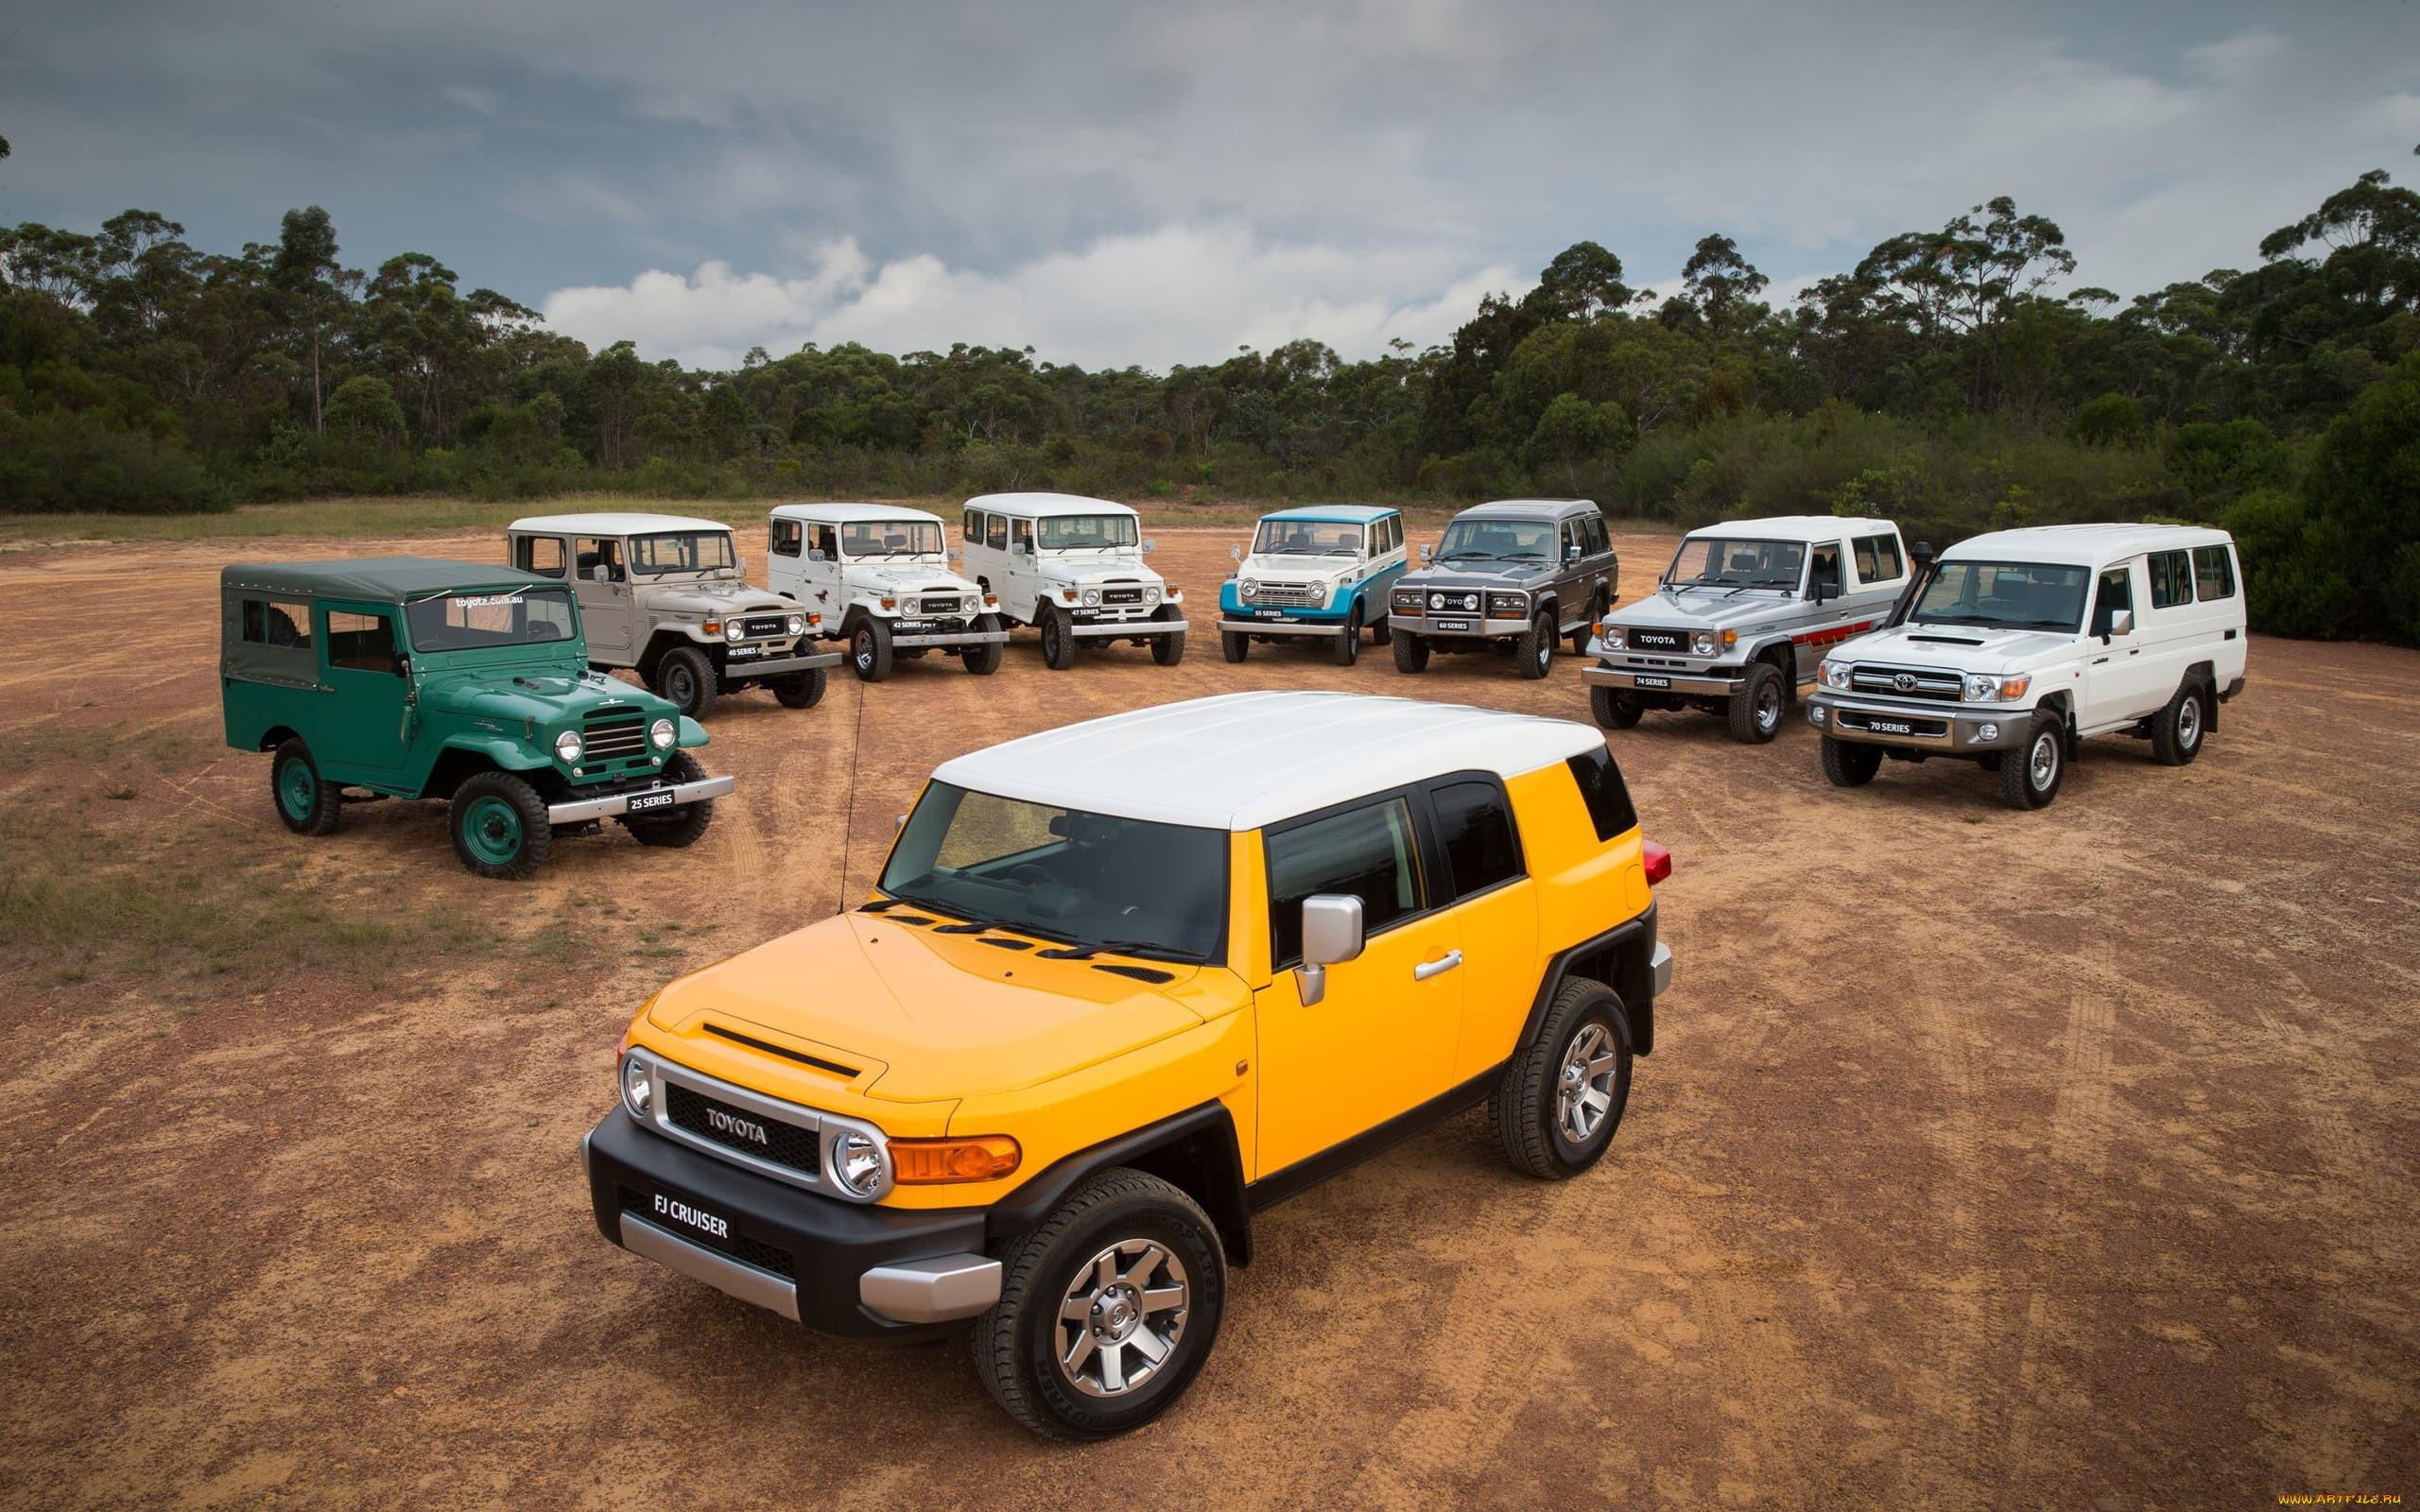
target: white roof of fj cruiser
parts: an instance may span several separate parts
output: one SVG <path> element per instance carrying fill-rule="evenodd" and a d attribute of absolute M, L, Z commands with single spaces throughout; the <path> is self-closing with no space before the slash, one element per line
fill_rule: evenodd
<path fill-rule="evenodd" d="M 1099 499 L 1052 492 L 1011 492 L 984 495 L 969 499 L 963 507 L 1031 518 L 1041 518 L 1110 512 L 1133 515 L 1137 512 L 1124 504 Z"/>
<path fill-rule="evenodd" d="M 942 524 L 941 517 L 925 511 L 904 506 L 838 502 L 780 505 L 769 511 L 772 517 L 833 524 L 893 521 L 915 521 Z"/>
<path fill-rule="evenodd" d="M 1984 533 L 1961 541 L 1941 553 L 1942 560 L 1986 559 L 2098 567 L 2122 561 L 2148 551 L 2186 549 L 2232 543 L 2227 532 L 2210 527 L 2139 524 L 2104 524 L 2039 526 Z"/>
<path fill-rule="evenodd" d="M 1886 520 L 1824 515 L 1798 515 L 1726 521 L 1689 531 L 1686 539 L 1771 540 L 1809 543 L 1836 542 L 1851 535 L 1870 535 L 1882 530 L 1895 530 L 1895 524 Z"/>
<path fill-rule="evenodd" d="M 696 530 L 730 531 L 728 524 L 699 518 L 638 512 L 599 512 L 528 517 L 512 522 L 508 529 L 514 531 L 616 538 L 648 533 Z"/>
<path fill-rule="evenodd" d="M 1095 719 L 1004 743 L 946 762 L 933 779 L 977 791 L 1061 807 L 1195 827 L 1246 831 L 1366 795 L 1455 771 L 1482 769 L 1509 779 L 1603 746 L 1600 731 L 1579 723 L 1423 700 L 1312 691 L 1268 691 L 1200 698 Z"/>

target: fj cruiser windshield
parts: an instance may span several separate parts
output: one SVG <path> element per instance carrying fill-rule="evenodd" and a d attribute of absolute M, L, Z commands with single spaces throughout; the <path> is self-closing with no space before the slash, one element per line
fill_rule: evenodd
<path fill-rule="evenodd" d="M 1457 559 L 1480 560 L 1550 561 L 1556 557 L 1557 527 L 1549 521 L 1479 520 L 1457 520 L 1448 525 L 1435 558 L 1442 564 Z"/>
<path fill-rule="evenodd" d="M 941 526 L 933 522 L 901 521 L 853 522 L 843 525 L 841 537 L 842 554 L 851 558 L 942 554 L 944 548 Z"/>
<path fill-rule="evenodd" d="M 1040 550 L 1051 550 L 1132 546 L 1140 540 L 1135 519 L 1126 515 L 1073 515 L 1045 518 L 1038 522 Z"/>
<path fill-rule="evenodd" d="M 1358 555 L 1361 543 L 1362 526 L 1348 523 L 1310 521 L 1262 521 L 1252 548 L 1252 555 Z"/>
<path fill-rule="evenodd" d="M 1221 959 L 1227 896 L 1228 834 L 1219 831 L 1123 818 L 984 794 L 936 782 L 930 784 L 901 833 L 877 885 L 890 898 L 1073 950 L 1190 963 Z"/>
<path fill-rule="evenodd" d="M 1671 583 L 1798 589 L 1806 547 L 1803 542 L 1751 539 L 1694 538 L 1685 541 L 1677 552 L 1665 579 Z"/>
<path fill-rule="evenodd" d="M 530 589 L 523 591 L 441 595 L 410 603 L 406 610 L 413 648 L 427 653 L 557 643 L 574 639 L 579 627 L 569 593 L 561 589 Z"/>
<path fill-rule="evenodd" d="M 638 575 L 658 575 L 674 572 L 729 570 L 736 565 L 730 535 L 725 532 L 687 532 L 645 535 L 631 541 L 631 571 Z"/>
<path fill-rule="evenodd" d="M 1914 623 L 2076 631 L 2080 626 L 2090 574 L 2085 567 L 1988 561 L 1958 561 L 1941 563 L 1925 588 L 1910 617 Z"/>

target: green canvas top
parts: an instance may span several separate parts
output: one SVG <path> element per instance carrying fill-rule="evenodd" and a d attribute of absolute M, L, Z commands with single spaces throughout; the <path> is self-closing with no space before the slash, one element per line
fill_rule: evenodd
<path fill-rule="evenodd" d="M 323 561 L 231 564 L 222 570 L 222 592 L 258 592 L 399 603 L 455 589 L 511 587 L 562 587 L 560 581 L 499 564 L 409 557 L 392 557 Z"/>

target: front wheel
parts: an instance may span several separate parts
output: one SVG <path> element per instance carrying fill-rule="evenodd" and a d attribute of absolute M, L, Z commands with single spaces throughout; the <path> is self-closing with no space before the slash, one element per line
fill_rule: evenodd
<path fill-rule="evenodd" d="M 1508 1065 L 1489 1104 L 1489 1120 L 1507 1157 L 1517 1167 L 1542 1179 L 1566 1179 L 1587 1170 L 1604 1154 L 1625 1110 L 1632 1072 L 1626 1016 L 1619 999 L 1609 987 L 1590 979 L 1575 977 L 1558 990 L 1536 1038 Z"/>
<path fill-rule="evenodd" d="M 1429 662 L 1430 648 L 1421 635 L 1408 631 L 1395 634 L 1392 640 L 1394 662 L 1399 672 L 1416 674 L 1425 670 Z"/>
<path fill-rule="evenodd" d="M 977 1319 L 973 1340 L 976 1369 L 997 1402 L 1023 1426 L 1046 1437 L 1072 1442 L 1098 1441 L 1132 1430 L 1161 1414 L 1185 1390 L 1210 1353 L 1222 1315 L 1227 1265 L 1216 1227 L 1192 1196 L 1156 1176 L 1116 1167 L 1086 1181 L 1004 1257 L 1001 1298 Z"/>
<path fill-rule="evenodd" d="M 1373 646 L 1385 646 L 1391 642 L 1392 631 L 1387 610 L 1382 605 L 1376 618 L 1370 625 L 1372 643 Z"/>
<path fill-rule="evenodd" d="M 1551 612 L 1541 612 L 1530 627 L 1516 640 L 1514 658 L 1519 674 L 1524 679 L 1537 680 L 1548 676 L 1559 635 Z"/>
<path fill-rule="evenodd" d="M 652 689 L 683 714 L 702 720 L 711 709 L 718 694 L 718 677 L 712 660 L 695 646 L 680 645 L 666 652 L 656 667 Z"/>
<path fill-rule="evenodd" d="M 458 857 L 468 869 L 490 880 L 523 880 L 534 874 L 547 858 L 553 835 L 544 801 L 526 780 L 509 773 L 493 770 L 475 774 L 458 786 L 449 805 L 449 830 Z"/>
<path fill-rule="evenodd" d="M 978 676 L 988 676 L 997 671 L 1003 659 L 1004 645 L 996 641 L 966 648 L 959 656 L 966 672 Z M 1001 627 L 997 617 L 989 614 L 977 617 L 972 626 L 979 633 L 998 633 Z"/>
<path fill-rule="evenodd" d="M 1340 634 L 1333 644 L 1332 655 L 1335 663 L 1340 666 L 1352 666 L 1357 661 L 1362 625 L 1362 611 L 1357 602 L 1349 611 L 1347 619 Z"/>
<path fill-rule="evenodd" d="M 2036 718 L 2028 734 L 2026 745 L 2019 750 L 2004 753 L 1999 771 L 2003 800 L 2009 807 L 2030 811 L 2047 807 L 2055 798 L 2063 782 L 2066 747 L 2064 726 L 2054 715 Z"/>
<path fill-rule="evenodd" d="M 1827 735 L 1822 738 L 1822 765 L 1828 782 L 1835 786 L 1845 788 L 1861 786 L 1871 782 L 1878 772 L 1884 759 L 1882 748 L 1869 744 L 1845 741 Z"/>
<path fill-rule="evenodd" d="M 1158 635 L 1151 639 L 1150 644 L 1153 662 L 1161 666 L 1172 666 L 1180 663 L 1184 656 L 1186 632 L 1181 630 Z M 1152 619 L 1165 621 L 1180 617 L 1172 607 L 1164 605 L 1153 612 Z"/>
<path fill-rule="evenodd" d="M 1770 743 L 1777 735 L 1788 704 L 1781 672 L 1766 662 L 1751 664 L 1744 686 L 1728 700 L 1727 720 L 1732 736 L 1744 744 Z"/>
<path fill-rule="evenodd" d="M 785 707 L 803 710 L 812 708 L 821 700 L 827 690 L 826 669 L 816 667 L 804 672 L 772 679 L 771 686 L 778 701 Z"/>
<path fill-rule="evenodd" d="M 686 848 L 704 834 L 712 818 L 713 799 L 702 799 L 662 814 L 635 817 L 625 816 L 619 821 L 641 845 L 665 848 Z M 706 776 L 703 767 L 689 751 L 677 751 L 666 763 L 663 770 L 666 782 L 679 784 L 702 781 Z M 814 675 L 822 676 L 819 668 Z"/>
<path fill-rule="evenodd" d="M 277 747 L 270 769 L 270 791 L 281 820 L 293 833 L 317 837 L 333 833 L 339 824 L 341 806 L 337 789 L 321 779 L 304 741 L 291 737 Z"/>
<path fill-rule="evenodd" d="M 1039 625 L 1042 651 L 1046 667 L 1054 671 L 1066 671 L 1074 666 L 1076 656 L 1075 639 L 1071 632 L 1071 624 L 1064 611 L 1053 605 L 1043 605 L 1040 610 Z"/>
<path fill-rule="evenodd" d="M 1232 631 L 1220 631 L 1220 645 L 1223 662 L 1231 664 L 1244 662 L 1249 657 L 1251 641 L 1248 634 Z"/>
<path fill-rule="evenodd" d="M 869 615 L 860 617 L 850 636 L 850 665 L 861 682 L 878 682 L 890 677 L 893 662 L 892 632 L 888 623 Z"/>
<path fill-rule="evenodd" d="M 1639 724 L 1644 709 L 1636 697 L 1606 686 L 1591 686 L 1591 709 L 1596 721 L 1603 728 L 1610 730 L 1628 730 Z"/>

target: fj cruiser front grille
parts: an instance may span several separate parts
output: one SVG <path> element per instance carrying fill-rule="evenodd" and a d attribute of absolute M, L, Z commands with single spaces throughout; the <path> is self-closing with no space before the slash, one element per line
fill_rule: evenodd
<path fill-rule="evenodd" d="M 641 753 L 646 748 L 647 741 L 644 719 L 635 715 L 594 720 L 585 725 L 583 735 L 585 758 L 592 762 L 604 761 Z"/>
<path fill-rule="evenodd" d="M 619 1207 L 624 1213 L 667 1228 L 688 1242 L 724 1253 L 739 1261 L 787 1279 L 795 1280 L 795 1260 L 788 1252 L 742 1234 L 715 1235 L 687 1226 L 669 1224 L 653 1211 L 654 1205 L 648 1195 L 627 1187 L 618 1187 Z"/>
<path fill-rule="evenodd" d="M 1893 696 L 1956 702 L 1961 696 L 1962 680 L 1957 674 L 1927 670 L 1859 665 L 1852 669 L 1851 681 L 1852 691 Z"/>
<path fill-rule="evenodd" d="M 1259 585 L 1253 604 L 1262 607 L 1310 607 L 1312 593 L 1306 585 L 1264 583 Z"/>
<path fill-rule="evenodd" d="M 787 633 L 786 618 L 779 616 L 749 617 L 742 621 L 743 637 L 747 639 L 780 638 Z"/>
<path fill-rule="evenodd" d="M 669 1081 L 664 1086 L 666 1120 L 676 1127 L 705 1142 L 812 1177 L 819 1176 L 819 1136 L 817 1131 L 800 1128 L 752 1110 L 730 1106 Z"/>
<path fill-rule="evenodd" d="M 1102 592 L 1102 602 L 1106 605 L 1128 605 L 1140 603 L 1142 599 L 1142 590 L 1133 588 L 1107 589 Z"/>

